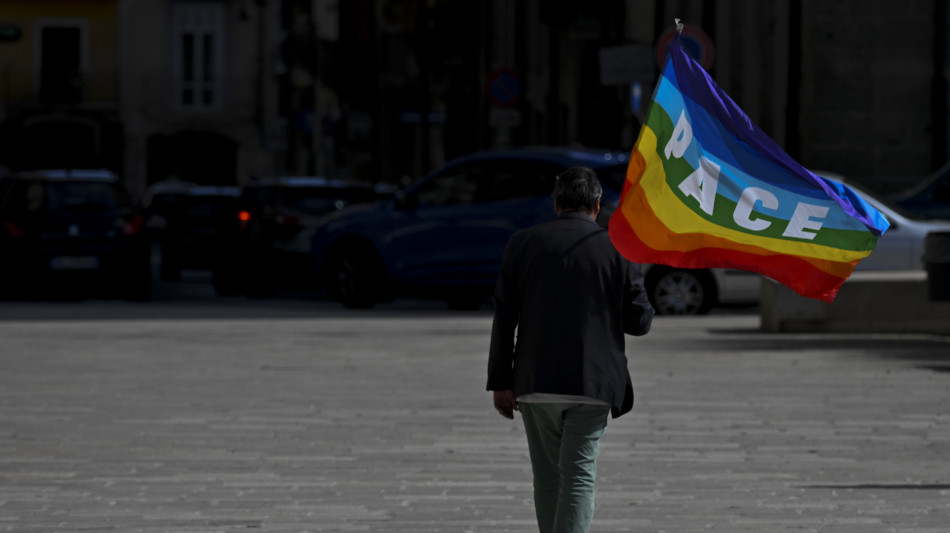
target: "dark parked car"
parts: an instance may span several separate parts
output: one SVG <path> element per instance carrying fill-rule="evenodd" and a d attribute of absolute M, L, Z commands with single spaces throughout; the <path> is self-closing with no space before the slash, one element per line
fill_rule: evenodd
<path fill-rule="evenodd" d="M 402 294 L 444 299 L 452 309 L 475 309 L 488 301 L 497 278 L 503 248 L 514 231 L 555 218 L 552 195 L 555 176 L 570 166 L 581 165 L 596 169 L 604 189 L 598 223 L 605 227 L 619 200 L 628 165 L 628 153 L 603 150 L 554 147 L 532 147 L 507 150 L 480 152 L 451 161 L 392 198 L 371 205 L 348 208 L 331 215 L 315 236 L 313 250 L 319 273 L 330 297 L 349 307 L 371 307 L 380 301 L 389 301 Z M 751 304 L 757 302 L 761 280 L 754 274 L 730 269 L 682 269 L 644 264 L 645 284 L 651 301 L 659 314 L 698 314 L 720 304 Z"/>
<path fill-rule="evenodd" d="M 146 221 L 146 230 L 155 241 L 159 240 L 167 227 L 169 218 L 182 209 L 184 199 L 192 188 L 197 187 L 195 183 L 176 180 L 169 180 L 155 183 L 148 187 L 142 199 L 141 204 L 145 211 Z"/>
<path fill-rule="evenodd" d="M 919 216 L 927 218 L 950 219 L 950 162 L 932 174 L 918 185 L 895 195 L 892 199 L 893 203 L 906 210 Z"/>
<path fill-rule="evenodd" d="M 551 195 L 556 175 L 571 166 L 582 165 L 596 169 L 604 187 L 602 205 L 616 205 L 626 172 L 628 155 L 624 153 L 600 150 L 539 147 L 475 153 L 452 161 L 391 198 L 371 205 L 350 207 L 331 215 L 314 238 L 314 258 L 330 296 L 348 307 L 369 307 L 405 294 L 444 299 L 454 308 L 477 308 L 488 300 L 496 280 L 503 250 L 512 232 L 555 217 Z"/>
<path fill-rule="evenodd" d="M 244 187 L 220 237 L 216 263 L 213 267 L 213 282 L 218 295 L 232 295 L 245 294 L 252 297 L 271 297 L 277 288 L 310 289 L 317 287 L 310 250 L 312 237 L 320 219 L 327 214 L 353 204 L 374 201 L 377 197 L 372 185 L 314 177 L 298 176 L 256 180 Z"/>
<path fill-rule="evenodd" d="M 103 170 L 43 170 L 16 173 L 4 179 L 0 194 L 0 268 L 3 282 L 0 288 L 14 296 L 30 296 L 46 292 L 58 297 L 63 291 L 94 290 L 95 296 L 115 296 L 133 300 L 147 300 L 151 294 L 151 274 L 148 239 L 144 230 L 145 220 L 114 173 Z"/>
<path fill-rule="evenodd" d="M 145 201 L 148 217 L 148 225 L 153 241 L 159 243 L 161 260 L 160 273 L 163 280 L 178 280 L 182 269 L 212 269 L 217 259 L 217 250 L 221 233 L 233 218 L 240 189 L 236 187 L 207 186 L 179 183 L 165 183 L 151 189 Z"/>

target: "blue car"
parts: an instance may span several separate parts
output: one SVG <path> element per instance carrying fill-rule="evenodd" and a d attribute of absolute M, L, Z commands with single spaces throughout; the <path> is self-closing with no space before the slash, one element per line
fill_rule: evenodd
<path fill-rule="evenodd" d="M 531 147 L 475 153 L 453 160 L 392 197 L 376 203 L 349 207 L 336 212 L 325 219 L 315 234 L 312 248 L 320 280 L 324 283 L 330 297 L 351 308 L 367 308 L 403 295 L 443 299 L 454 309 L 475 309 L 487 302 L 497 279 L 504 248 L 513 232 L 555 218 L 552 195 L 556 175 L 572 166 L 588 166 L 596 171 L 603 185 L 601 225 L 606 226 L 611 208 L 617 206 L 629 159 L 628 153 L 603 150 L 550 147 Z"/>

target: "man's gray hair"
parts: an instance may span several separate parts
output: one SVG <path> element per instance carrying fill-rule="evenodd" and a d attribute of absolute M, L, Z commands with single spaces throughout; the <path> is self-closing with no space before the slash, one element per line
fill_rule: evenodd
<path fill-rule="evenodd" d="M 552 195 L 558 207 L 563 210 L 573 210 L 588 213 L 593 213 L 596 207 L 598 198 L 602 196 L 602 187 L 596 173 L 590 168 L 577 166 L 569 168 L 561 173 L 557 177 Z"/>

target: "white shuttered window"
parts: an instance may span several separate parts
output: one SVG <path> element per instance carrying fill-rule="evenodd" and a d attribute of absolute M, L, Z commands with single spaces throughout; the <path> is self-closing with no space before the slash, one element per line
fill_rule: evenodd
<path fill-rule="evenodd" d="M 222 91 L 223 53 L 225 8 L 223 4 L 203 3 L 179 3 L 174 5 L 174 25 L 173 36 L 175 82 L 174 87 L 176 104 L 183 109 L 205 110 L 217 108 L 221 105 Z"/>

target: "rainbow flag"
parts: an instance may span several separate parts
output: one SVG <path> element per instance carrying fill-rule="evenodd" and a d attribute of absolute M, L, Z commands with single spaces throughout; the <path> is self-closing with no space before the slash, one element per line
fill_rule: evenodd
<path fill-rule="evenodd" d="M 758 272 L 785 285 L 804 296 L 830 302 L 861 259 L 869 255 L 889 225 L 885 217 L 850 188 L 816 175 L 795 161 L 753 123 L 735 103 L 674 39 L 666 62 L 631 157 L 620 205 L 610 218 L 609 233 L 616 248 L 632 262 L 662 264 L 683 268 L 723 267 Z"/>

